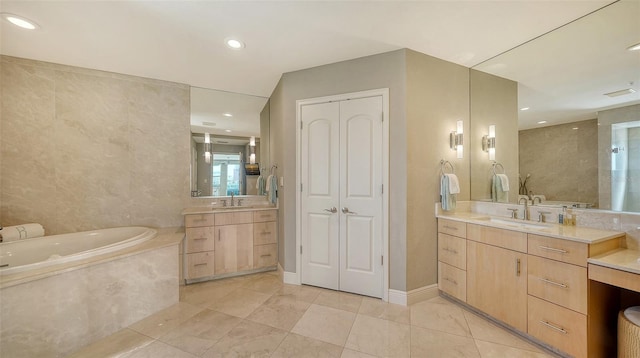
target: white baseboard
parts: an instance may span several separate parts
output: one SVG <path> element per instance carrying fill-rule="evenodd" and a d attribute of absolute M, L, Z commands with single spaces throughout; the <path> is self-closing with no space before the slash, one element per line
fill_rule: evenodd
<path fill-rule="evenodd" d="M 289 284 L 300 285 L 301 283 L 299 279 L 298 274 L 294 272 L 291 272 L 283 271 L 283 281 L 285 284 Z"/>
<path fill-rule="evenodd" d="M 438 289 L 438 284 L 433 284 L 427 286 L 421 287 L 407 292 L 398 290 L 389 289 L 389 303 L 392 303 L 406 306 L 433 298 L 439 296 Z"/>

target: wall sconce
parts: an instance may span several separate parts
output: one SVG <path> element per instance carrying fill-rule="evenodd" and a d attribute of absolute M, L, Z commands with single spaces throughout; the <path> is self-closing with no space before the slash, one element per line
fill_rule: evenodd
<path fill-rule="evenodd" d="M 256 146 L 255 137 L 256 136 L 252 136 L 250 137 L 249 146 L 254 147 Z"/>
<path fill-rule="evenodd" d="M 250 164 L 255 164 L 256 160 L 255 147 L 256 145 L 255 140 L 255 136 L 251 136 L 250 138 L 249 147 L 250 153 L 249 160 Z"/>
<path fill-rule="evenodd" d="M 452 131 L 450 134 L 450 149 L 457 151 L 457 158 L 463 158 L 463 121 L 458 119 L 456 131 Z"/>
<path fill-rule="evenodd" d="M 211 162 L 211 158 L 212 146 L 210 140 L 210 135 L 209 133 L 205 133 L 204 146 L 204 150 L 205 162 L 208 164 L 212 163 Z"/>
<path fill-rule="evenodd" d="M 495 160 L 495 125 L 490 125 L 489 128 L 489 134 L 482 137 L 482 150 L 489 153 L 489 159 L 491 160 Z"/>

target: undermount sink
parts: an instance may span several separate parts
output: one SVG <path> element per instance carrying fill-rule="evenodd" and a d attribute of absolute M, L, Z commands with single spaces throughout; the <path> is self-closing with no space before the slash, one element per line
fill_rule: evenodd
<path fill-rule="evenodd" d="M 486 221 L 493 223 L 510 227 L 522 229 L 537 230 L 542 230 L 550 228 L 550 224 L 541 223 L 537 223 L 528 221 L 520 220 L 513 220 L 488 216 L 480 216 L 476 217 L 472 217 L 473 220 L 477 220 Z"/>

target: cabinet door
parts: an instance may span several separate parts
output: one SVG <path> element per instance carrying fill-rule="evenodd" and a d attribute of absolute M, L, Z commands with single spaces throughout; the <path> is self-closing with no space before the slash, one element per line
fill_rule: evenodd
<path fill-rule="evenodd" d="M 523 332 L 527 332 L 527 255 L 522 253 L 480 243 L 472 241 L 467 241 L 467 303 Z"/>
<path fill-rule="evenodd" d="M 219 274 L 230 273 L 253 268 L 253 224 L 243 224 L 241 225 L 231 225 L 217 226 L 215 232 L 215 275 Z"/>

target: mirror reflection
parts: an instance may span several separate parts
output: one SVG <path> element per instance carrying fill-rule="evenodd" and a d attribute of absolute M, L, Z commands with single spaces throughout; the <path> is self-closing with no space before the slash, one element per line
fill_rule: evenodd
<path fill-rule="evenodd" d="M 610 5 L 479 65 L 473 69 L 518 82 L 518 132 L 514 138 L 497 138 L 496 142 L 513 141 L 519 151 L 515 154 L 502 152 L 503 158 L 515 155 L 518 164 L 509 177 L 516 194 L 526 195 L 532 204 L 535 196 L 537 205 L 590 207 L 611 210 L 637 212 L 640 199 L 640 152 L 637 123 L 640 119 L 640 51 L 630 51 L 631 46 L 640 42 L 640 2 L 623 0 Z M 477 189 L 487 187 L 487 178 L 472 170 L 471 199 L 476 200 L 491 200 L 486 192 Z M 509 202 L 515 202 L 520 196 L 509 194 Z M 476 157 L 471 155 L 472 167 L 477 166 Z M 471 111 L 471 127 L 477 119 Z M 523 193 L 517 186 L 524 183 L 526 187 Z"/>
<path fill-rule="evenodd" d="M 191 196 L 198 197 L 242 195 L 259 195 L 257 184 L 261 167 L 268 166 L 268 138 L 266 142 L 260 137 L 268 136 L 268 98 L 193 87 L 191 87 Z"/>

